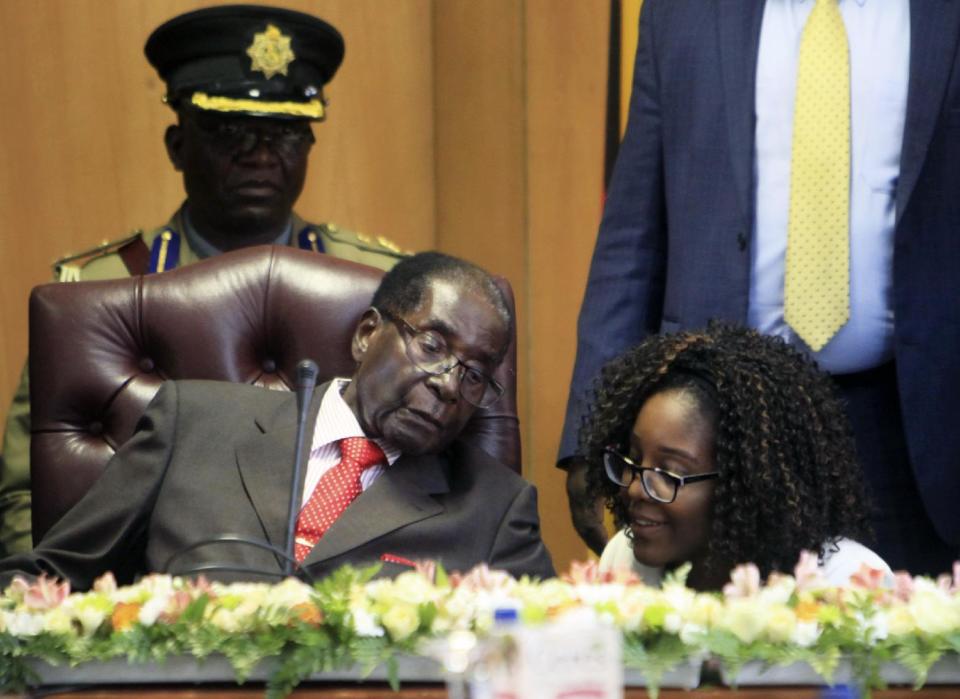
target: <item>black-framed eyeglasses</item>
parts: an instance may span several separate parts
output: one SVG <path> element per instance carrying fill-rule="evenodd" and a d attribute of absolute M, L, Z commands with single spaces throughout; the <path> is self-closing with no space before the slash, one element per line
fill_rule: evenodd
<path fill-rule="evenodd" d="M 265 143 L 277 154 L 288 156 L 299 154 L 311 146 L 315 140 L 310 124 L 303 120 L 289 120 L 260 118 L 240 119 L 201 113 L 195 113 L 192 120 L 213 146 L 222 152 L 245 154 L 255 149 L 258 144 Z"/>
<path fill-rule="evenodd" d="M 379 308 L 380 315 L 392 322 L 401 330 L 400 334 L 405 343 L 406 353 L 411 362 L 422 371 L 435 376 L 447 374 L 459 366 L 463 368 L 459 378 L 459 394 L 467 402 L 479 408 L 489 408 L 502 396 L 504 389 L 497 381 L 483 372 L 470 366 L 450 351 L 443 336 L 433 330 L 418 330 L 405 320 Z"/>
<path fill-rule="evenodd" d="M 673 503 L 681 487 L 689 484 L 719 478 L 720 472 L 712 472 L 687 476 L 683 476 L 658 468 L 646 467 L 639 465 L 612 447 L 606 447 L 603 457 L 606 475 L 614 483 L 622 487 L 629 487 L 638 476 L 645 493 L 652 499 L 664 503 Z"/>

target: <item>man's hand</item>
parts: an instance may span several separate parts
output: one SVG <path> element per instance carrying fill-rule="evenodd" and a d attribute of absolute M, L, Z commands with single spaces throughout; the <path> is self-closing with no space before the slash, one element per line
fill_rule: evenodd
<path fill-rule="evenodd" d="M 567 472 L 566 488 L 573 525 L 581 538 L 594 553 L 600 555 L 609 538 L 603 523 L 603 504 L 601 500 L 589 500 L 586 491 L 586 479 L 587 463 L 581 459 L 575 457 L 566 461 L 562 466 Z"/>

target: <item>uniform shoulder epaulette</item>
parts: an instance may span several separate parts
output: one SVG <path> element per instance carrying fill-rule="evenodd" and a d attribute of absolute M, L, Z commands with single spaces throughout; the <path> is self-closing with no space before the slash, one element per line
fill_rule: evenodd
<path fill-rule="evenodd" d="M 348 244 L 367 251 L 385 254 L 398 258 L 406 257 L 414 253 L 402 249 L 383 235 L 374 237 L 361 233 L 345 230 L 332 223 L 325 223 L 322 227 L 332 240 Z"/>
<path fill-rule="evenodd" d="M 59 281 L 79 281 L 82 268 L 93 260 L 116 253 L 126 245 L 141 238 L 143 230 L 135 230 L 126 237 L 112 241 L 105 241 L 91 248 L 59 258 L 52 263 L 54 278 Z"/>

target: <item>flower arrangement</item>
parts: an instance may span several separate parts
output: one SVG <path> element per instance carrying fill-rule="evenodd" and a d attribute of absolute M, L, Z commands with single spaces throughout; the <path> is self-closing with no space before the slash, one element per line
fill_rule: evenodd
<path fill-rule="evenodd" d="M 806 661 L 829 682 L 842 659 L 849 662 L 858 681 L 866 688 L 882 686 L 881 665 L 894 660 L 909 670 L 917 686 L 924 684 L 928 668 L 945 654 L 960 654 L 960 564 L 937 580 L 898 574 L 892 585 L 878 572 L 863 567 L 846 588 L 830 587 L 820 576 L 814 555 L 804 553 L 792 576 L 775 574 L 763 582 L 755 565 L 738 566 L 722 593 L 698 593 L 685 586 L 683 568 L 667 578 L 661 588 L 647 587 L 628 574 L 601 574 L 593 563 L 574 565 L 565 577 L 541 581 L 516 578 L 481 566 L 465 574 L 449 574 L 429 561 L 392 579 L 374 579 L 377 570 L 346 567 L 312 586 L 291 578 L 277 584 L 211 582 L 151 574 L 132 586 L 119 587 L 110 573 L 100 578 L 89 592 L 71 594 L 68 585 L 44 577 L 31 583 L 18 578 L 0 597 L 0 691 L 21 691 L 37 680 L 30 665 L 33 660 L 72 665 L 121 657 L 138 664 L 187 655 L 200 659 L 219 654 L 227 658 L 241 682 L 261 660 L 274 660 L 266 695 L 280 698 L 312 674 L 357 665 L 369 671 L 383 662 L 392 669 L 391 682 L 396 686 L 396 657 L 424 652 L 426 645 L 459 630 L 482 636 L 491 628 L 494 610 L 506 602 L 517 608 L 524 624 L 540 624 L 585 606 L 623 631 L 625 665 L 642 671 L 653 693 L 666 670 L 713 656 L 732 674 L 749 661 L 780 665 Z"/>

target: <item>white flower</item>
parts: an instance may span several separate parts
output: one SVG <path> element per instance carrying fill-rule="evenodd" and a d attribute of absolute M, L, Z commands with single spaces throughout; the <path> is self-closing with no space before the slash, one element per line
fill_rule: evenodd
<path fill-rule="evenodd" d="M 160 616 L 167 608 L 172 592 L 165 594 L 159 594 L 145 601 L 140 610 L 138 616 L 138 621 L 145 626 L 152 626 Z"/>
<path fill-rule="evenodd" d="M 794 635 L 796 630 L 797 620 L 795 613 L 789 607 L 777 605 L 760 607 L 764 610 L 766 618 L 766 636 L 772 641 L 781 643 L 789 641 Z"/>
<path fill-rule="evenodd" d="M 917 629 L 924 633 L 934 635 L 945 634 L 960 627 L 960 604 L 957 599 L 945 593 L 928 580 L 918 580 L 908 607 L 915 622 Z"/>
<path fill-rule="evenodd" d="M 683 617 L 675 611 L 667 613 L 664 619 L 664 629 L 668 632 L 674 634 L 678 634 L 683 627 Z"/>
<path fill-rule="evenodd" d="M 68 634 L 72 628 L 72 620 L 71 616 L 62 606 L 46 613 L 43 618 L 43 625 L 45 631 L 57 634 Z"/>
<path fill-rule="evenodd" d="M 905 636 L 915 633 L 916 629 L 916 623 L 909 609 L 905 606 L 897 606 L 886 612 L 886 622 L 889 633 L 896 636 Z"/>
<path fill-rule="evenodd" d="M 310 586 L 295 578 L 291 577 L 266 590 L 266 601 L 269 606 L 284 609 L 291 609 L 297 606 L 311 601 L 312 593 Z"/>
<path fill-rule="evenodd" d="M 435 599 L 437 589 L 421 574 L 415 571 L 405 571 L 395 578 L 389 594 L 390 599 L 401 601 L 414 605 L 419 605 Z"/>
<path fill-rule="evenodd" d="M 681 629 L 679 633 L 680 640 L 687 645 L 692 646 L 696 646 L 706 632 L 707 628 L 695 623 L 686 623 Z"/>
<path fill-rule="evenodd" d="M 718 622 L 719 627 L 729 631 L 744 643 L 750 643 L 760 637 L 766 626 L 765 615 L 761 613 L 756 604 L 747 599 L 739 598 L 728 599 Z"/>
<path fill-rule="evenodd" d="M 762 604 L 779 605 L 786 605 L 796 589 L 796 583 L 793 577 L 775 573 L 769 577 L 767 584 L 759 591 L 758 596 L 759 600 Z"/>
<path fill-rule="evenodd" d="M 419 626 L 419 615 L 415 605 L 404 603 L 397 603 L 392 606 L 382 615 L 381 620 L 383 625 L 394 641 L 401 641 L 413 634 Z"/>
<path fill-rule="evenodd" d="M 383 628 L 377 621 L 375 616 L 367 610 L 360 607 L 351 609 L 350 616 L 354 630 L 359 636 L 368 637 L 382 637 L 385 633 Z"/>
<path fill-rule="evenodd" d="M 85 635 L 91 635 L 100 627 L 112 612 L 114 603 L 104 595 L 100 593 L 88 593 L 71 596 L 65 604 L 66 609 L 70 611 L 75 619 L 79 622 Z"/>
<path fill-rule="evenodd" d="M 6 629 L 7 633 L 15 636 L 28 637 L 36 636 L 44 630 L 44 615 L 25 611 L 1 612 L 0 614 L 3 618 L 2 624 Z"/>
<path fill-rule="evenodd" d="M 819 638 L 821 633 L 821 629 L 818 623 L 814 621 L 798 621 L 795 627 L 791 638 L 791 642 L 799 646 L 804 648 L 812 646 Z"/>

